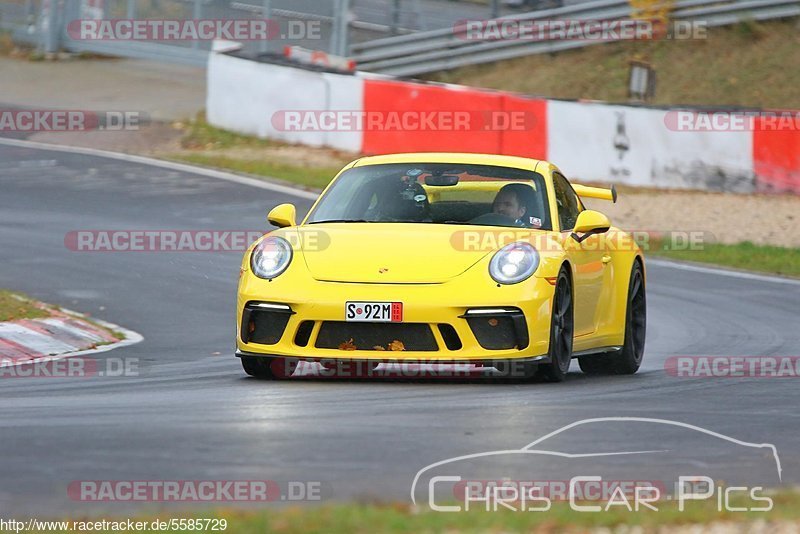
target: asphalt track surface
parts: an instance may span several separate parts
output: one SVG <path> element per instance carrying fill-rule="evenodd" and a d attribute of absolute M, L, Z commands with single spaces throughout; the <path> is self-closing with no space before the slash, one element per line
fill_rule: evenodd
<path fill-rule="evenodd" d="M 800 350 L 800 284 L 761 277 L 744 277 L 653 262 L 648 265 L 649 324 L 645 362 L 636 376 L 588 378 L 574 364 L 566 382 L 559 384 L 455 380 L 346 381 L 304 380 L 265 382 L 246 377 L 233 353 L 234 305 L 240 252 L 133 253 L 73 252 L 64 247 L 65 233 L 74 230 L 266 229 L 265 214 L 269 207 L 290 200 L 306 211 L 311 201 L 280 192 L 186 172 L 100 157 L 0 144 L 0 285 L 122 325 L 145 336 L 143 342 L 96 356 L 139 359 L 140 376 L 79 378 L 10 378 L 0 380 L 0 516 L 81 511 L 91 514 L 135 508 L 140 504 L 115 505 L 74 502 L 66 496 L 69 482 L 83 480 L 234 480 L 325 481 L 328 499 L 409 500 L 410 484 L 419 469 L 446 458 L 483 451 L 519 448 L 565 425 L 591 417 L 640 417 L 679 421 L 748 442 L 774 444 L 780 455 L 784 485 L 800 481 L 800 392 L 797 379 L 752 378 L 692 379 L 670 377 L 663 369 L 666 358 L 677 355 L 796 356 Z M 710 446 L 702 433 L 682 433 L 666 457 L 595 458 L 591 462 L 601 472 L 624 466 L 626 476 L 663 471 L 664 480 L 674 473 L 676 453 L 701 472 L 712 457 L 732 476 L 759 483 L 761 476 L 743 467 L 751 449 Z M 574 430 L 557 446 L 616 450 L 665 448 L 673 430 L 608 422 Z M 542 467 L 542 477 L 563 477 L 553 465 Z"/>

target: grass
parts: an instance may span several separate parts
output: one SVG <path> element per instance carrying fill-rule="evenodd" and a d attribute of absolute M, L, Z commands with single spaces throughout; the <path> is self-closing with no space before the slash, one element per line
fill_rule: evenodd
<path fill-rule="evenodd" d="M 50 316 L 46 311 L 38 307 L 35 301 L 24 295 L 12 292 L 4 289 L 0 289 L 0 321 L 10 321 L 20 319 L 27 319 L 47 317 Z"/>
<path fill-rule="evenodd" d="M 268 178 L 277 178 L 288 182 L 318 189 L 325 187 L 340 169 L 336 168 L 311 168 L 279 163 L 268 160 L 246 160 L 223 156 L 199 154 L 171 154 L 169 158 L 195 164 Z"/>
<path fill-rule="evenodd" d="M 165 158 L 267 178 L 275 178 L 299 185 L 322 190 L 345 164 L 352 160 L 356 156 L 329 149 L 314 149 L 230 132 L 210 125 L 202 112 L 185 127 L 185 132 L 181 140 L 181 152 L 161 154 Z"/>
<path fill-rule="evenodd" d="M 621 42 L 595 45 L 554 54 L 540 54 L 429 75 L 432 80 L 520 92 L 564 99 L 593 99 L 625 103 L 627 95 L 629 61 L 634 59 L 649 62 L 657 72 L 657 84 L 654 104 L 683 104 L 719 106 L 730 105 L 800 109 L 800 65 L 798 19 L 761 23 L 746 21 L 736 26 L 709 29 L 706 40 Z"/>
<path fill-rule="evenodd" d="M 7 31 L 0 30 L 0 56 L 7 56 L 11 54 L 15 47 L 14 42 L 13 44 L 11 33 Z"/>
<path fill-rule="evenodd" d="M 30 45 L 15 43 L 12 38 L 12 33 L 9 31 L 0 30 L 0 57 L 5 57 L 30 61 L 40 61 L 46 57 Z"/>
<path fill-rule="evenodd" d="M 800 249 L 765 245 L 757 245 L 750 242 L 744 242 L 736 244 L 702 244 L 698 249 L 682 249 L 674 250 L 668 243 L 660 242 L 653 242 L 646 254 L 669 259 L 699 262 L 745 270 L 775 274 L 794 277 L 800 277 Z"/>
<path fill-rule="evenodd" d="M 716 522 L 793 521 L 800 519 L 800 495 L 793 493 L 781 493 L 772 496 L 774 507 L 771 512 L 719 512 L 716 499 L 687 503 L 686 511 L 680 512 L 675 501 L 657 502 L 658 511 L 629 512 L 622 505 L 616 510 L 598 513 L 574 512 L 566 502 L 554 502 L 549 511 L 514 512 L 510 511 L 486 512 L 479 509 L 457 513 L 433 512 L 426 508 L 415 509 L 405 504 L 337 504 L 317 506 L 296 506 L 281 508 L 267 508 L 257 511 L 220 510 L 188 514 L 173 513 L 150 517 L 136 517 L 135 521 L 152 521 L 157 517 L 162 520 L 169 517 L 219 518 L 227 521 L 227 533 L 271 533 L 288 534 L 314 532 L 337 534 L 384 532 L 398 533 L 437 532 L 455 533 L 464 532 L 558 532 L 568 528 L 574 531 L 595 527 L 615 527 L 621 525 L 639 525 L 645 532 L 669 525 L 692 525 Z M 731 500 L 731 504 L 757 506 L 762 504 L 758 503 Z"/>
<path fill-rule="evenodd" d="M 266 148 L 275 146 L 276 142 L 269 140 L 264 140 L 251 136 L 239 134 L 215 127 L 209 124 L 205 118 L 205 114 L 201 112 L 187 125 L 185 133 L 181 140 L 181 147 L 188 149 L 209 150 L 244 147 L 257 148 Z"/>

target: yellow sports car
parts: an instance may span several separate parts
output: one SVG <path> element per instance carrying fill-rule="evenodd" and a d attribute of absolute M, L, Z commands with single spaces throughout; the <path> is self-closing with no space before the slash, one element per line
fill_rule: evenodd
<path fill-rule="evenodd" d="M 632 374 L 639 369 L 644 351 L 646 320 L 644 255 L 629 234 L 612 227 L 607 216 L 584 207 L 582 196 L 616 201 L 616 190 L 573 185 L 549 162 L 509 156 L 453 153 L 419 153 L 365 157 L 348 164 L 330 183 L 302 222 L 296 223 L 294 205 L 275 206 L 267 218 L 277 228 L 249 246 L 242 263 L 237 306 L 237 353 L 248 375 L 269 379 L 290 377 L 300 361 L 320 362 L 326 367 L 348 362 L 374 369 L 381 363 L 474 363 L 524 377 L 538 375 L 554 382 L 563 380 L 574 357 L 586 373 Z"/>

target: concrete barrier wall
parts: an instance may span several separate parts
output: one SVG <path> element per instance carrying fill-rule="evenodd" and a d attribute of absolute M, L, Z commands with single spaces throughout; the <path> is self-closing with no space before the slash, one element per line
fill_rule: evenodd
<path fill-rule="evenodd" d="M 212 53 L 209 60 L 208 75 L 207 117 L 210 124 L 225 129 L 262 138 L 320 147 L 328 146 L 347 151 L 361 152 L 363 141 L 361 132 L 295 131 L 288 129 L 276 118 L 289 111 L 295 112 L 337 110 L 361 110 L 363 106 L 363 80 L 357 77 L 317 72 L 280 65 L 261 63 L 225 54 Z"/>
<path fill-rule="evenodd" d="M 572 102 L 551 101 L 548 105 L 548 128 L 549 158 L 560 166 L 567 176 L 577 177 L 586 181 L 606 181 L 641 186 L 646 186 L 750 192 L 754 190 L 754 181 L 751 132 L 724 132 L 676 131 L 669 128 L 665 120 L 668 110 Z"/>
<path fill-rule="evenodd" d="M 630 106 L 537 99 L 509 93 L 440 84 L 416 83 L 360 73 L 354 75 L 338 74 L 255 61 L 222 53 L 212 53 L 209 59 L 207 113 L 210 124 L 232 131 L 292 143 L 330 147 L 362 154 L 422 151 L 449 151 L 495 153 L 547 159 L 560 166 L 567 176 L 576 180 L 608 182 L 644 186 L 742 192 L 763 191 L 792 191 L 800 194 L 800 128 L 791 131 L 772 131 L 758 126 L 740 131 L 686 131 L 675 129 L 674 110 Z M 387 128 L 385 119 L 404 112 L 420 117 L 426 113 L 470 115 L 468 128 L 441 130 L 426 128 Z M 378 119 L 380 127 L 352 126 L 329 128 L 287 128 L 287 113 L 317 119 L 325 112 L 337 112 L 330 115 L 366 114 Z M 525 118 L 514 127 L 500 127 L 492 122 L 514 114 Z"/>
<path fill-rule="evenodd" d="M 762 120 L 757 125 L 753 135 L 753 156 L 757 190 L 763 192 L 790 192 L 800 195 L 800 125 L 795 121 L 795 129 L 788 128 L 781 130 L 774 129 Z M 800 113 L 796 113 L 795 117 L 800 117 Z"/>

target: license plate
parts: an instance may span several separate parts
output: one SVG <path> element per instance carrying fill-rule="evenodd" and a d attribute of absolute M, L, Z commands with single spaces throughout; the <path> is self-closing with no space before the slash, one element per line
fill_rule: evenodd
<path fill-rule="evenodd" d="M 355 322 L 403 322 L 403 304 L 400 302 L 347 302 L 345 308 L 345 313 L 346 321 Z"/>

